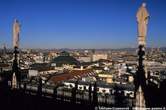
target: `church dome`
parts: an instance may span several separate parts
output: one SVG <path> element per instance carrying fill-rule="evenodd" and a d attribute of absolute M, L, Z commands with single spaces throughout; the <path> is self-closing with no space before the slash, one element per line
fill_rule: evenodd
<path fill-rule="evenodd" d="M 64 51 L 59 54 L 61 55 L 57 57 L 52 60 L 52 63 L 55 63 L 57 67 L 58 66 L 62 66 L 63 64 L 76 65 L 76 66 L 80 65 L 80 62 L 73 57 L 71 56 L 70 55 L 68 52 Z"/>

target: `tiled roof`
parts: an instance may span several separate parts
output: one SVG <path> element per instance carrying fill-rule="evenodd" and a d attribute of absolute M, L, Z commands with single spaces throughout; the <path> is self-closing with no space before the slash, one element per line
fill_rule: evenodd
<path fill-rule="evenodd" d="M 91 70 L 70 70 L 72 71 L 67 71 L 61 74 L 56 74 L 58 75 L 52 76 L 49 80 L 50 82 L 57 83 L 63 81 L 65 81 L 71 79 L 75 79 L 87 76 L 92 76 L 96 74 Z"/>

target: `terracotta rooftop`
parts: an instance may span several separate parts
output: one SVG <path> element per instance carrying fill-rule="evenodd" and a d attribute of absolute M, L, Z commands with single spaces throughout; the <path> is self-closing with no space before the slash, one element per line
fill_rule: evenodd
<path fill-rule="evenodd" d="M 92 76 L 96 74 L 92 71 L 94 70 L 70 70 L 72 71 L 67 71 L 61 74 L 56 74 L 58 75 L 52 76 L 49 80 L 50 82 L 57 83 L 63 81 L 65 81 L 71 79 L 76 79 L 87 76 Z"/>

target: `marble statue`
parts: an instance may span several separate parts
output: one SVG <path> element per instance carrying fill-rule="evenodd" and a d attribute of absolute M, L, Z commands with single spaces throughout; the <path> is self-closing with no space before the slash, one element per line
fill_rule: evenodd
<path fill-rule="evenodd" d="M 146 4 L 144 2 L 142 5 L 138 10 L 136 17 L 137 17 L 138 27 L 138 37 L 139 45 L 145 45 L 146 43 L 147 28 L 148 21 L 149 17 L 149 14 L 146 8 Z"/>
<path fill-rule="evenodd" d="M 13 26 L 13 45 L 14 49 L 16 46 L 18 49 L 19 45 L 19 39 L 20 29 L 20 25 L 18 21 L 18 20 L 15 19 Z"/>

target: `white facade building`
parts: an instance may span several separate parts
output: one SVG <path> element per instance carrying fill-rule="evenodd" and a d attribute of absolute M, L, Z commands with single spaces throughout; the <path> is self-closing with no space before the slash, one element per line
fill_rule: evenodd
<path fill-rule="evenodd" d="M 97 61 L 101 59 L 108 59 L 108 55 L 106 54 L 93 54 L 92 57 L 92 61 Z"/>

